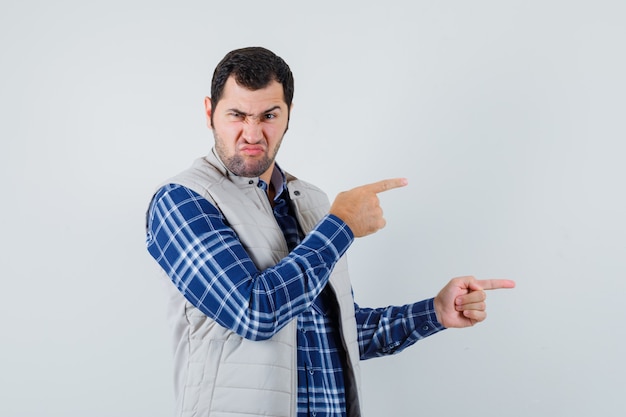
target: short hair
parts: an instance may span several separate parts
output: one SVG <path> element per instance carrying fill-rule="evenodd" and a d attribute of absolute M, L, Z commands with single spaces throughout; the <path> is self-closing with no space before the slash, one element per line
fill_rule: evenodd
<path fill-rule="evenodd" d="M 211 104 L 213 110 L 222 97 L 225 84 L 229 77 L 233 76 L 239 85 L 253 91 L 267 87 L 272 81 L 276 81 L 282 85 L 284 100 L 290 110 L 294 92 L 294 82 L 292 73 L 286 62 L 271 51 L 262 47 L 247 47 L 230 51 L 219 63 L 214 71 L 211 86 Z"/>

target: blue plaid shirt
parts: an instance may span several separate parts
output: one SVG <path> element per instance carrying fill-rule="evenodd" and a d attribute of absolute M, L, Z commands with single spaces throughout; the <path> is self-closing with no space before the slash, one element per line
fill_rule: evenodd
<path fill-rule="evenodd" d="M 343 374 L 345 355 L 339 333 L 334 301 L 329 291 L 324 289 L 333 266 L 353 242 L 353 235 L 345 223 L 333 215 L 326 215 L 307 236 L 302 236 L 286 191 L 283 174 L 277 169 L 272 180 L 276 190 L 274 213 L 291 253 L 275 266 L 264 271 L 258 270 L 219 211 L 203 197 L 180 185 L 166 185 L 157 192 L 148 212 L 147 248 L 149 252 L 166 272 L 187 300 L 211 318 L 245 338 L 259 340 L 270 338 L 293 318 L 298 322 L 297 346 L 298 386 L 298 416 L 346 416 L 345 390 Z M 361 360 L 396 353 L 421 339 L 442 330 L 443 326 L 437 322 L 432 298 L 413 304 L 374 309 L 355 307 Z M 266 190 L 268 185 L 259 179 L 258 185 Z"/>

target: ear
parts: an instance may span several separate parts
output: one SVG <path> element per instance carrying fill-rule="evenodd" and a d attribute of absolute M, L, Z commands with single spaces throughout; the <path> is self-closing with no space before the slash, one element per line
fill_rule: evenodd
<path fill-rule="evenodd" d="M 212 103 L 210 98 L 209 97 L 205 97 L 204 102 L 205 109 L 205 113 L 207 120 L 207 125 L 211 130 L 212 128 L 211 118 L 212 110 Z"/>
<path fill-rule="evenodd" d="M 293 109 L 294 105 L 294 104 L 293 100 L 288 110 L 288 117 L 287 124 L 285 130 L 286 131 L 282 134 L 286 133 L 289 127 L 290 117 L 291 119 L 291 113 Z"/>

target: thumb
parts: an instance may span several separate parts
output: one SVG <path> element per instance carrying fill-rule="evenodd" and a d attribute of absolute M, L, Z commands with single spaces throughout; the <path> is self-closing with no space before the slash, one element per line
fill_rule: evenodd
<path fill-rule="evenodd" d="M 468 277 L 471 279 L 468 281 L 468 285 L 467 288 L 472 291 L 481 291 L 484 289 L 483 288 L 480 284 L 480 282 L 473 277 Z"/>

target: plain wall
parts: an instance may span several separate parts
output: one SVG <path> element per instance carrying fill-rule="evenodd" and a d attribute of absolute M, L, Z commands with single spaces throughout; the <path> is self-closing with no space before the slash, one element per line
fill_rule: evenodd
<path fill-rule="evenodd" d="M 297 80 L 291 126 L 278 159 L 285 169 L 324 188 L 332 199 L 340 191 L 388 177 L 407 176 L 410 186 L 380 195 L 388 224 L 380 233 L 356 241 L 349 252 L 356 301 L 363 306 L 401 304 L 433 296 L 450 278 L 461 275 L 516 279 L 518 288 L 488 293 L 489 319 L 471 329 L 445 330 L 396 356 L 363 362 L 364 408 L 367 416 L 623 416 L 626 268 L 625 218 L 626 4 L 622 1 L 392 1 L 239 2 L 110 0 L 106 1 L 3 1 L 0 16 L 0 156 L 2 179 L 0 329 L 0 415 L 9 417 L 138 416 L 172 416 L 171 354 L 163 287 L 144 245 L 144 213 L 155 186 L 210 150 L 213 141 L 203 116 L 203 96 L 208 95 L 213 68 L 228 50 L 260 44 L 273 50 L 290 64 Z"/>

